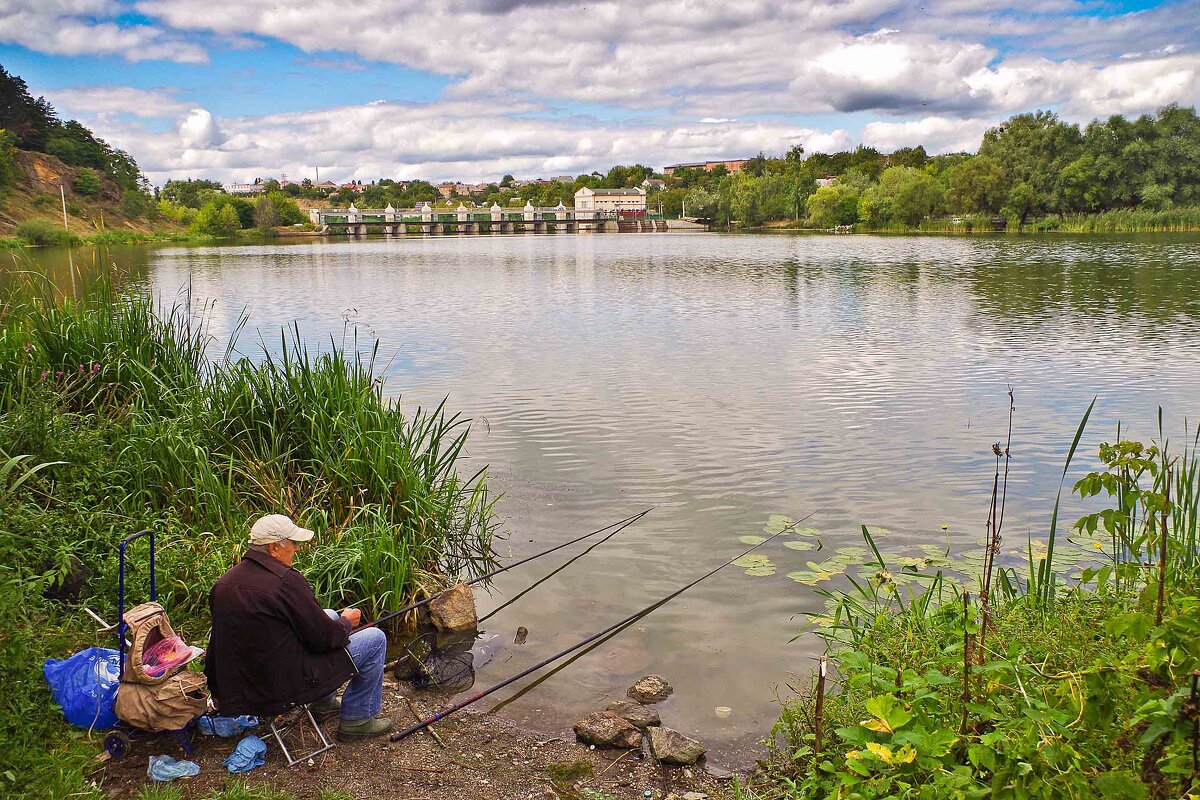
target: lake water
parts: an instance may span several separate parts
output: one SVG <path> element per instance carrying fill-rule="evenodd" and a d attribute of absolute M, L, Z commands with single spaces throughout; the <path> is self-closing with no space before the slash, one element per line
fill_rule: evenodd
<path fill-rule="evenodd" d="M 886 528 L 885 546 L 898 553 L 926 542 L 978 547 L 991 486 L 991 444 L 1004 438 L 1009 385 L 1017 398 L 1005 547 L 1045 532 L 1066 448 L 1089 401 L 1099 398 L 1076 472 L 1095 465 L 1094 448 L 1124 420 L 1136 437 L 1151 438 L 1159 404 L 1175 433 L 1200 411 L 1200 236 L 1108 237 L 840 237 L 671 233 L 403 239 L 245 246 L 127 248 L 75 253 L 79 263 L 111 262 L 168 300 L 189 286 L 194 300 L 213 302 L 214 333 L 226 335 L 244 308 L 252 315 L 240 348 L 253 356 L 256 330 L 273 347 L 280 327 L 295 320 L 315 346 L 356 327 L 360 342 L 378 337 L 390 361 L 386 387 L 410 406 L 441 401 L 475 420 L 469 446 L 472 465 L 490 464 L 507 538 L 496 545 L 504 558 L 527 555 L 655 505 L 649 516 L 497 613 L 485 623 L 494 659 L 480 670 L 477 686 L 488 685 L 656 600 L 744 549 L 738 537 L 759 534 L 770 514 L 814 515 L 806 524 L 819 529 L 822 553 L 792 551 L 773 541 L 762 550 L 778 570 L 768 577 L 728 568 L 506 705 L 503 712 L 549 735 L 567 735 L 574 720 L 620 696 L 632 680 L 651 671 L 667 677 L 676 693 L 661 709 L 666 724 L 705 740 L 717 765 L 743 764 L 772 724 L 785 683 L 810 671 L 822 645 L 810 634 L 790 643 L 821 599 L 786 575 L 844 546 L 861 545 L 860 524 Z M 485 614 L 583 549 L 580 545 L 503 575 L 479 605 Z M 61 252 L 34 255 L 67 286 Z M 518 625 L 530 629 L 526 645 L 511 644 Z"/>

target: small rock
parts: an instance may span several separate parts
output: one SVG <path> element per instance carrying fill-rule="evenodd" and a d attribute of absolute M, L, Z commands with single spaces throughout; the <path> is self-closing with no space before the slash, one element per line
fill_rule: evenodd
<path fill-rule="evenodd" d="M 473 593 L 468 584 L 457 584 L 442 592 L 431 600 L 428 606 L 432 623 L 440 630 L 456 632 L 474 631 L 478 623 Z"/>
<path fill-rule="evenodd" d="M 618 700 L 611 702 L 606 709 L 616 714 L 638 728 L 643 730 L 650 726 L 661 725 L 661 718 L 659 713 L 656 709 L 628 700 Z"/>
<path fill-rule="evenodd" d="M 695 791 L 690 791 L 682 794 L 682 800 L 707 800 L 708 796 L 706 793 Z"/>
<path fill-rule="evenodd" d="M 517 629 L 514 641 L 514 645 L 525 645 L 528 635 L 528 630 L 525 626 L 521 626 Z"/>
<path fill-rule="evenodd" d="M 604 748 L 638 748 L 641 742 L 641 732 L 626 720 L 611 711 L 593 713 L 575 725 L 574 729 L 577 739 L 586 744 Z"/>
<path fill-rule="evenodd" d="M 652 704 L 664 700 L 673 693 L 673 688 L 659 675 L 650 675 L 640 679 L 627 691 L 627 695 L 641 704 Z"/>
<path fill-rule="evenodd" d="M 705 748 L 701 743 L 682 734 L 672 729 L 664 727 L 653 727 L 648 729 L 650 736 L 650 749 L 653 756 L 658 760 L 664 763 L 678 765 L 687 765 L 694 764 L 705 752 Z"/>

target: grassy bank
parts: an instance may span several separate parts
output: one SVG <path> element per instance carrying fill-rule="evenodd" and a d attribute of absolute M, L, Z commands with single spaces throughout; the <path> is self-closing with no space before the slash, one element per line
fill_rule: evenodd
<path fill-rule="evenodd" d="M 0 249 L 15 249 L 46 246 L 71 247 L 90 245 L 126 245 L 162 242 L 194 242 L 199 243 L 220 241 L 220 237 L 174 227 L 156 231 L 130 231 L 126 230 L 104 231 L 81 236 L 67 233 L 61 226 L 38 220 L 34 220 L 17 225 L 13 236 L 0 238 Z M 260 238 L 266 235 L 258 231 L 248 231 L 245 235 L 255 238 Z"/>
<path fill-rule="evenodd" d="M 8 621 L 0 650 L 10 711 L 0 720 L 0 794 L 38 797 L 87 796 L 85 772 L 97 746 L 63 724 L 41 676 L 41 663 L 91 644 L 111 645 L 111 635 L 97 635 L 80 608 L 86 604 L 111 621 L 115 616 L 116 542 L 143 527 L 159 531 L 159 596 L 189 641 L 207 640 L 206 590 L 239 555 L 250 518 L 281 510 L 318 531 L 318 545 L 298 563 L 328 604 L 360 603 L 367 612 L 381 612 L 490 563 L 494 502 L 482 471 L 467 469 L 463 450 L 469 426 L 443 408 L 402 410 L 385 398 L 373 347 L 360 356 L 357 342 L 310 351 L 295 328 L 281 334 L 276 354 L 250 360 L 219 350 L 207 331 L 204 312 L 179 305 L 165 309 L 146 297 L 120 298 L 107 291 L 58 306 L 30 291 L 0 300 L 0 610 Z M 136 557 L 130 581 L 135 602 L 144 599 L 145 557 Z"/>
<path fill-rule="evenodd" d="M 1197 557 L 1197 514 L 1200 485 L 1193 437 L 1183 449 L 1124 441 L 1100 447 L 1100 468 L 1075 484 L 1081 496 L 1102 498 L 1106 507 L 1079 520 L 1071 532 L 1059 531 L 1057 503 L 1047 540 L 1020 545 L 1028 555 L 1024 567 L 1004 567 L 1001 525 L 990 525 L 981 568 L 961 585 L 950 585 L 936 555 L 921 559 L 882 553 L 864 530 L 874 560 L 848 591 L 828 592 L 829 615 L 818 619 L 831 656 L 827 684 L 816 680 L 788 701 L 775 728 L 770 763 L 740 793 L 747 798 L 1178 798 L 1200 793 L 1197 758 L 1199 707 L 1196 684 L 1200 659 L 1200 572 Z M 1003 499 L 992 507 L 992 520 L 1003 518 Z"/>

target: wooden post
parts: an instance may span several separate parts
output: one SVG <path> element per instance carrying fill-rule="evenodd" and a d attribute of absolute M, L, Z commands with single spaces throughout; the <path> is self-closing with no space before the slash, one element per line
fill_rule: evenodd
<path fill-rule="evenodd" d="M 60 193 L 64 226 L 64 230 L 69 234 L 67 208 L 65 198 L 65 190 L 61 182 L 60 185 Z"/>

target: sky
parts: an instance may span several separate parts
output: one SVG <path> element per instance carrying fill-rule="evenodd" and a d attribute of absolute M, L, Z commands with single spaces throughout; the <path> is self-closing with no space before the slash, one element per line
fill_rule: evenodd
<path fill-rule="evenodd" d="M 134 156 L 152 183 L 188 177 L 240 182 L 262 177 L 373 181 L 379 178 L 477 181 L 575 174 L 636 162 L 657 168 L 679 162 L 781 154 L 799 143 L 808 152 L 841 150 L 863 143 L 885 151 L 921 144 L 931 153 L 975 150 L 985 129 L 1016 113 L 1048 108 L 1077 123 L 1116 113 L 1136 116 L 1173 102 L 1195 106 L 1200 95 L 1200 0 L 1046 0 L 1005 4 L 981 0 L 859 0 L 768 2 L 761 0 L 293 0 L 0 0 L 0 63 L 61 111 Z"/>

